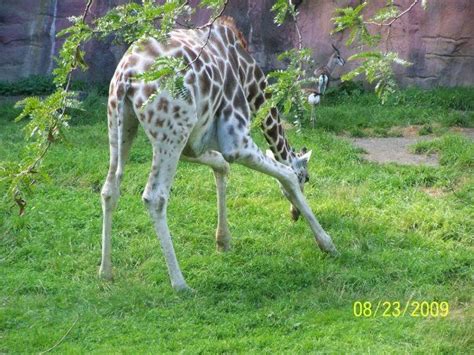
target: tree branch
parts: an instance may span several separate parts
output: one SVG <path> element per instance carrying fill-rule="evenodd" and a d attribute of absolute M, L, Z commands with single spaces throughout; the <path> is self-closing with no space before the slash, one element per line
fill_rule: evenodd
<path fill-rule="evenodd" d="M 202 45 L 198 54 L 192 61 L 188 63 L 184 69 L 181 71 L 185 71 L 191 67 L 191 65 L 195 63 L 201 56 L 205 47 L 207 46 L 211 36 L 212 30 L 213 25 L 216 20 L 223 15 L 223 13 L 225 10 L 229 0 L 225 0 L 222 8 L 216 16 L 210 21 L 206 24 L 196 28 L 198 29 L 202 29 L 207 27 L 209 28 L 207 37 L 203 45 Z"/>
<path fill-rule="evenodd" d="M 51 147 L 54 140 L 54 133 L 58 125 L 58 123 L 63 117 L 66 111 L 66 106 L 67 94 L 63 99 L 62 108 L 58 116 L 49 128 L 47 136 L 48 136 L 47 142 L 39 156 L 24 170 L 15 175 L 16 178 L 21 177 L 36 173 L 36 169 L 38 165 L 47 153 Z M 19 214 L 23 216 L 26 205 L 26 201 L 22 198 L 21 193 L 17 188 L 14 194 L 14 199 L 16 203 L 19 207 Z M 84 11 L 82 17 L 82 22 L 85 22 L 86 18 L 89 13 L 94 0 L 88 0 Z M 69 90 L 72 78 L 72 70 L 68 73 L 67 82 L 63 90 L 67 93 Z M 75 59 L 74 68 L 77 67 L 77 59 Z"/>
<path fill-rule="evenodd" d="M 362 23 L 369 25 L 374 25 L 382 27 L 383 26 L 388 26 L 390 27 L 393 23 L 399 19 L 411 10 L 419 1 L 420 0 L 414 0 L 409 7 L 402 12 L 386 23 L 381 22 L 369 21 L 365 21 Z"/>

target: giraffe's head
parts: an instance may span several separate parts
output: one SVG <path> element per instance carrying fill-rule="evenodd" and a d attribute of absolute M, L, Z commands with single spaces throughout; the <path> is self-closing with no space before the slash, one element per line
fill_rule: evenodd
<path fill-rule="evenodd" d="M 306 147 L 303 147 L 300 152 L 293 152 L 294 157 L 291 161 L 291 166 L 298 178 L 300 186 L 302 191 L 304 190 L 304 184 L 309 182 L 308 163 L 312 154 L 312 150 L 308 151 Z"/>
<path fill-rule="evenodd" d="M 308 163 L 311 157 L 312 151 L 308 151 L 306 147 L 303 147 L 300 152 L 291 151 L 291 156 L 290 165 L 298 179 L 299 185 L 302 192 L 304 191 L 304 184 L 309 182 L 310 177 L 308 171 Z M 292 220 L 297 221 L 300 215 L 300 211 L 293 205 L 291 205 L 290 209 Z M 267 149 L 267 154 L 270 158 L 275 159 L 273 152 Z M 284 195 L 288 198 L 289 196 L 286 190 L 280 185 L 281 190 Z"/>
<path fill-rule="evenodd" d="M 306 147 L 303 147 L 300 152 L 296 153 L 293 160 L 291 165 L 298 179 L 301 191 L 303 192 L 305 183 L 309 182 L 310 178 L 308 170 L 308 163 L 310 159 L 312 151 L 308 151 Z M 290 208 L 291 216 L 294 221 L 297 221 L 300 215 L 300 210 L 292 204 Z"/>

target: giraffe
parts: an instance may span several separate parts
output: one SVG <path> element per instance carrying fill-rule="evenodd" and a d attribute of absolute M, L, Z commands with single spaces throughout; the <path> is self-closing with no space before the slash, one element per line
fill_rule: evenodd
<path fill-rule="evenodd" d="M 338 254 L 329 235 L 325 232 L 312 212 L 303 195 L 303 183 L 308 180 L 307 165 L 311 152 L 296 153 L 291 149 L 280 121 L 278 110 L 273 107 L 261 126 L 272 153 L 268 156 L 262 153 L 250 136 L 251 115 L 265 102 L 265 75 L 247 51 L 246 42 L 232 18 L 222 17 L 200 29 L 177 29 L 171 32 L 167 43 L 161 43 L 152 38 L 145 39 L 130 48 L 120 61 L 110 84 L 108 106 L 108 121 L 110 156 L 109 170 L 101 192 L 103 215 L 102 242 L 102 259 L 99 273 L 102 278 L 112 279 L 111 243 L 112 213 L 116 206 L 125 163 L 139 124 L 142 126 L 152 146 L 153 154 L 151 170 L 142 198 L 149 212 L 164 254 L 172 287 L 176 290 L 189 290 L 178 264 L 167 223 L 167 208 L 170 190 L 179 160 L 185 160 L 210 166 L 213 170 L 217 189 L 217 203 L 218 213 L 216 235 L 216 243 L 218 251 L 227 251 L 230 247 L 230 232 L 228 227 L 225 197 L 226 183 L 230 163 L 234 162 L 271 176 L 278 180 L 285 195 L 296 209 L 306 218 L 320 248 L 329 253 Z M 133 77 L 148 69 L 158 56 L 182 56 L 189 66 L 184 75 L 185 91 L 173 98 L 166 90 L 160 90 L 156 82 L 146 83 Z M 159 92 L 157 96 L 142 109 L 143 102 L 155 92 Z"/>

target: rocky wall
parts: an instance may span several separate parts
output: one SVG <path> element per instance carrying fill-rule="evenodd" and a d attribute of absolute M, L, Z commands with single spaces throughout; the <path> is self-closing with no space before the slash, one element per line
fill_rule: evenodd
<path fill-rule="evenodd" d="M 423 87 L 469 85 L 474 85 L 474 0 L 428 0 L 428 9 L 424 12 L 419 5 L 394 24 L 389 41 L 383 41 L 382 47 L 399 51 L 402 58 L 409 60 L 413 65 L 407 68 L 397 68 L 397 78 L 403 85 L 417 85 Z M 61 40 L 54 37 L 58 31 L 68 25 L 67 17 L 82 14 L 85 0 L 1 0 L 0 5 L 0 80 L 14 80 L 34 74 L 49 74 L 54 66 L 53 56 L 61 46 Z M 274 0 L 231 0 L 225 13 L 234 17 L 248 40 L 251 53 L 266 71 L 282 66 L 275 57 L 280 52 L 297 44 L 295 28 L 291 22 L 279 27 L 274 24 L 270 10 Z M 352 0 L 303 0 L 299 7 L 300 15 L 298 21 L 303 37 L 303 44 L 312 49 L 315 65 L 325 64 L 331 52 L 331 42 L 339 46 L 343 56 L 347 57 L 354 52 L 344 47 L 344 36 L 339 34 L 331 35 L 332 26 L 331 21 L 335 7 L 342 7 L 359 2 Z M 85 78 L 98 82 L 108 81 L 113 72 L 115 65 L 126 48 L 122 46 L 115 46 L 108 42 L 93 42 L 87 46 L 87 60 L 91 67 Z M 92 9 L 92 16 L 98 16 L 125 0 L 95 0 Z M 196 24 L 206 22 L 207 12 L 200 12 L 195 17 Z M 337 68 L 334 77 L 353 67 L 354 63 L 349 63 L 343 68 Z M 397 4 L 404 10 L 413 0 L 396 0 Z M 375 5 L 385 0 L 374 0 L 371 4 Z"/>

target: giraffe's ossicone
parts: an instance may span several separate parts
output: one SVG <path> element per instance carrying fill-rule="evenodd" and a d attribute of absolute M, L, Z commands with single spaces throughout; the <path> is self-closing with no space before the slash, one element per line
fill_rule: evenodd
<path fill-rule="evenodd" d="M 235 162 L 274 177 L 279 181 L 285 195 L 291 202 L 294 210 L 303 215 L 308 222 L 321 249 L 331 253 L 337 253 L 331 239 L 321 227 L 304 198 L 302 191 L 303 184 L 308 178 L 307 168 L 310 152 L 299 154 L 290 148 L 276 108 L 271 109 L 261 126 L 272 153 L 272 157 L 265 156 L 250 137 L 250 124 L 253 113 L 264 103 L 266 82 L 264 74 L 247 50 L 247 44 L 231 17 L 222 17 L 213 23 L 200 29 L 179 29 L 172 32 L 165 44 L 151 38 L 135 43 L 121 60 L 110 84 L 108 111 L 110 154 L 109 170 L 102 192 L 103 220 L 101 277 L 112 278 L 111 257 L 111 239 L 112 213 L 117 203 L 124 166 L 139 124 L 142 126 L 152 145 L 153 155 L 151 170 L 143 195 L 143 199 L 149 211 L 162 247 L 173 287 L 178 290 L 188 288 L 179 267 L 171 239 L 166 217 L 169 195 L 179 159 L 209 165 L 214 171 L 218 195 L 218 219 L 216 236 L 217 250 L 228 250 L 230 246 L 230 234 L 228 226 L 225 199 L 226 179 L 229 169 L 229 163 Z M 155 82 L 147 82 L 137 79 L 137 75 L 149 69 L 159 56 L 182 57 L 188 66 L 184 74 L 184 92 L 174 97 Z M 149 100 L 150 96 L 156 93 L 155 97 Z"/>

